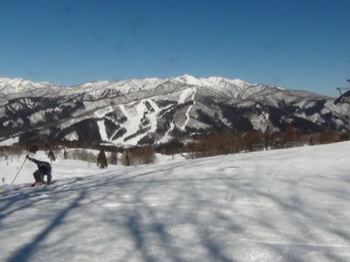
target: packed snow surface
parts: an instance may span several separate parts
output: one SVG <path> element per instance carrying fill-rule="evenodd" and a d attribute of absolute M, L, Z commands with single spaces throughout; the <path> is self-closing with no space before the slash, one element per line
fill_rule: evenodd
<path fill-rule="evenodd" d="M 72 160 L 61 160 L 53 164 L 55 184 L 47 187 L 30 188 L 20 185 L 0 187 L 0 261 L 195 261 L 350 261 L 350 154 L 350 142 L 327 145 L 221 156 L 191 160 L 165 160 L 153 165 L 130 167 L 115 166 L 102 170 L 86 163 Z M 20 156 L 15 162 L 1 160 L 1 176 L 6 176 L 6 181 L 10 181 L 22 160 Z M 29 168 L 34 168 L 27 163 L 23 173 L 18 176 L 30 180 Z"/>

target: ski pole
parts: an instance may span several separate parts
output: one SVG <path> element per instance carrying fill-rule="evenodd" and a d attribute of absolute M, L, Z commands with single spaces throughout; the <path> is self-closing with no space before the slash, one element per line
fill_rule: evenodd
<path fill-rule="evenodd" d="M 14 178 L 11 183 L 12 186 L 14 182 L 17 177 L 25 162 L 27 158 L 25 158 L 22 164 Z"/>

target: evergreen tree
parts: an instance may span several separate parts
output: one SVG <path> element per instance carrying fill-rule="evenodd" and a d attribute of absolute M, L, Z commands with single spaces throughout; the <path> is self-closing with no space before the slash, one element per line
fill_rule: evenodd
<path fill-rule="evenodd" d="M 68 159 L 68 155 L 66 149 L 64 149 L 63 157 L 64 159 Z"/>
<path fill-rule="evenodd" d="M 125 150 L 122 157 L 122 164 L 125 166 L 130 166 L 131 164 L 130 158 L 129 155 L 129 150 Z"/>
<path fill-rule="evenodd" d="M 99 166 L 101 168 L 106 168 L 108 166 L 107 159 L 104 149 L 101 149 L 98 155 L 97 160 L 97 166 Z"/>
<path fill-rule="evenodd" d="M 312 136 L 309 141 L 309 145 L 311 146 L 314 145 L 313 138 Z"/>
<path fill-rule="evenodd" d="M 112 151 L 110 157 L 110 164 L 117 165 L 118 160 L 117 151 L 116 149 Z"/>
<path fill-rule="evenodd" d="M 56 158 L 52 150 L 50 150 L 48 154 L 48 156 L 51 161 L 51 162 L 56 160 Z"/>

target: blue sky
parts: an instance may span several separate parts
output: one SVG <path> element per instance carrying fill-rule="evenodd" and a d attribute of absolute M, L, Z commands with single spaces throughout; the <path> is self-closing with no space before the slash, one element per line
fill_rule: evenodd
<path fill-rule="evenodd" d="M 63 84 L 76 84 L 91 80 L 114 80 L 132 78 L 176 76 L 187 73 L 197 77 L 218 76 L 237 78 L 256 83 L 274 84 L 293 89 L 301 89 L 336 96 L 335 86 L 346 86 L 345 80 L 350 77 L 350 0 L 248 0 L 244 1 L 226 0 L 213 1 L 199 0 L 142 0 L 138 1 L 74 0 L 1 0 L 0 5 L 0 76 L 19 77 L 36 81 L 48 81 Z"/>

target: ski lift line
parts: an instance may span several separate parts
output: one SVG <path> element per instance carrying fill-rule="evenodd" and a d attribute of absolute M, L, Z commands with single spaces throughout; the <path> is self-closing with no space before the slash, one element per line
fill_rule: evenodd
<path fill-rule="evenodd" d="M 350 86 L 348 87 L 336 87 L 336 88 L 338 91 L 340 96 L 334 101 L 334 103 L 335 105 L 340 104 L 350 104 Z M 350 84 L 350 79 L 345 80 Z"/>
<path fill-rule="evenodd" d="M 338 87 L 335 89 L 340 90 L 350 90 L 350 86 L 349 87 Z M 349 86 L 350 84 L 350 79 L 345 80 L 349 83 Z"/>
<path fill-rule="evenodd" d="M 344 94 L 344 91 L 349 91 L 350 89 L 350 87 L 340 87 L 336 88 L 341 96 Z"/>

